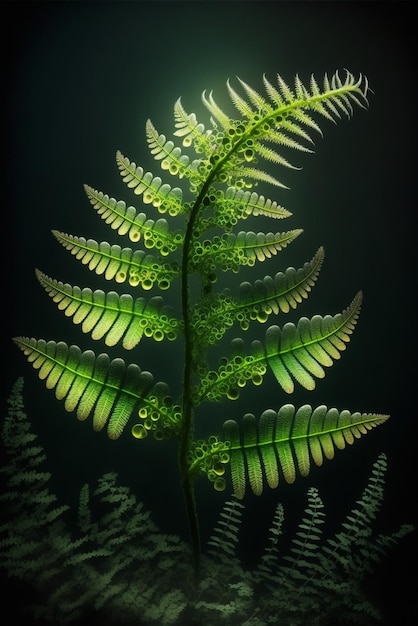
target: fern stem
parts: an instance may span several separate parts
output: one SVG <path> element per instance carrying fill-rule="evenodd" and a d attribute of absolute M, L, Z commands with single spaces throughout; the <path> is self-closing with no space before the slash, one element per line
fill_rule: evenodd
<path fill-rule="evenodd" d="M 194 565 L 195 577 L 199 576 L 200 552 L 200 535 L 192 480 L 190 476 L 189 460 L 188 455 L 194 427 L 194 415 L 192 399 L 192 378 L 194 369 L 193 358 L 193 334 L 190 320 L 191 316 L 191 309 L 189 283 L 189 263 L 190 247 L 194 225 L 202 204 L 202 200 L 210 184 L 211 177 L 209 177 L 202 189 L 192 209 L 187 226 L 184 242 L 182 260 L 181 293 L 182 313 L 184 325 L 185 346 L 183 380 L 182 413 L 183 419 L 182 428 L 179 439 L 179 467 L 181 484 L 185 500 Z"/>

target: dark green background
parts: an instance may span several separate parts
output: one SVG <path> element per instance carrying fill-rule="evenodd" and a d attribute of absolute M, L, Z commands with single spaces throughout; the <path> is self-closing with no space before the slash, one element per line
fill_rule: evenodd
<path fill-rule="evenodd" d="M 347 351 L 312 393 L 298 391 L 293 398 L 284 397 L 270 376 L 262 389 L 247 389 L 239 402 L 207 409 L 201 432 L 218 432 L 223 419 L 279 406 L 284 402 L 322 404 L 363 411 L 391 413 L 391 420 L 292 487 L 285 487 L 262 498 L 248 497 L 243 554 L 252 563 L 263 542 L 276 501 L 283 501 L 291 529 L 304 506 L 307 487 L 318 485 L 331 522 L 338 523 L 360 494 L 379 451 L 388 453 L 387 498 L 378 522 L 383 532 L 415 519 L 416 496 L 415 323 L 416 274 L 416 102 L 412 3 L 345 2 L 106 2 L 2 3 L 3 32 L 4 175 L 2 300 L 8 322 L 4 326 L 2 397 L 6 398 L 16 377 L 24 375 L 26 408 L 45 447 L 57 482 L 53 485 L 63 498 L 75 503 L 82 482 L 93 481 L 105 471 L 119 471 L 122 482 L 131 484 L 163 530 L 186 536 L 181 497 L 173 467 L 177 456 L 171 443 L 135 442 L 128 432 L 116 443 L 92 432 L 91 423 L 79 424 L 45 388 L 9 338 L 18 334 L 60 340 L 101 351 L 104 345 L 95 344 L 58 311 L 34 278 L 34 266 L 51 276 L 80 286 L 103 287 L 103 281 L 78 264 L 50 235 L 51 228 L 115 243 L 118 238 L 93 212 L 81 186 L 85 182 L 118 198 L 129 199 L 113 159 L 117 149 L 158 175 L 159 168 L 146 151 L 145 122 L 149 116 L 159 131 L 169 136 L 173 129 L 173 104 L 180 95 L 185 109 L 205 121 L 209 119 L 199 97 L 204 89 L 213 89 L 216 101 L 235 115 L 224 84 L 237 75 L 260 91 L 264 72 L 273 83 L 277 71 L 290 83 L 297 72 L 303 81 L 342 69 L 367 74 L 372 91 L 369 112 L 356 110 L 353 120 L 333 125 L 323 121 L 324 138 L 316 138 L 315 155 L 291 154 L 292 160 L 304 170 L 279 172 L 292 191 L 266 189 L 266 195 L 285 205 L 295 215 L 283 227 L 303 227 L 305 232 L 291 247 L 265 266 L 255 267 L 252 279 L 308 261 L 320 245 L 325 246 L 325 263 L 315 290 L 291 319 L 304 315 L 335 313 L 347 306 L 359 288 L 365 292 L 360 322 Z M 387 625 L 406 626 L 415 622 L 416 537 L 409 537 L 377 570 L 372 588 L 378 604 L 387 611 Z M 181 344 L 155 345 L 144 341 L 126 360 L 137 362 L 179 391 L 177 375 L 181 367 Z M 205 541 L 224 499 L 202 480 L 196 488 Z M 238 279 L 235 275 L 229 285 L 236 288 Z"/>

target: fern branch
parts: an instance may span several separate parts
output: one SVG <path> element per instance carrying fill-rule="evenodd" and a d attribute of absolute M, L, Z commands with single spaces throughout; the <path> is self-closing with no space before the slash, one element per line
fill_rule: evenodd
<path fill-rule="evenodd" d="M 388 419 L 387 415 L 342 411 L 324 406 L 320 406 L 313 410 L 310 405 L 304 405 L 297 410 L 293 405 L 287 404 L 282 406 L 278 412 L 270 409 L 263 412 L 258 423 L 252 414 L 245 414 L 241 429 L 235 420 L 227 420 L 224 424 L 224 438 L 230 458 L 231 475 L 235 495 L 239 498 L 243 498 L 247 481 L 256 495 L 261 495 L 265 479 L 270 488 L 276 488 L 279 484 L 280 470 L 287 484 L 295 481 L 297 468 L 302 476 L 308 475 L 312 460 L 316 466 L 322 466 L 324 458 L 332 459 L 336 449 L 341 449 Z"/>
<path fill-rule="evenodd" d="M 230 399 L 238 399 L 241 390 L 250 379 L 257 386 L 262 384 L 264 376 L 269 365 L 281 387 L 289 394 L 294 391 L 294 379 L 304 388 L 311 390 L 315 388 L 315 378 L 324 378 L 325 368 L 331 366 L 335 360 L 339 359 L 351 337 L 357 321 L 361 304 L 362 295 L 360 291 L 353 300 L 350 306 L 341 313 L 334 316 L 329 315 L 324 317 L 317 315 L 310 319 L 301 317 L 297 325 L 289 322 L 281 329 L 275 324 L 267 329 L 265 337 L 265 347 L 258 339 L 251 343 L 251 354 L 246 355 L 244 343 L 241 338 L 235 338 L 231 344 L 233 356 L 222 364 L 217 371 L 210 371 L 202 379 L 197 394 L 199 401 L 207 400 L 216 401 L 226 395 Z"/>
<path fill-rule="evenodd" d="M 303 232 L 300 228 L 280 233 L 256 233 L 252 231 L 241 231 L 237 234 L 231 233 L 225 234 L 221 237 L 214 237 L 210 243 L 197 241 L 193 247 L 192 256 L 192 270 L 207 273 L 213 272 L 218 267 L 223 271 L 229 271 L 238 272 L 241 266 L 254 266 L 257 261 L 261 262 L 273 256 L 293 242 L 295 238 Z"/>
<path fill-rule="evenodd" d="M 88 239 L 63 233 L 53 229 L 54 237 L 77 259 L 98 275 L 103 275 L 106 280 L 114 279 L 118 283 L 122 283 L 127 280 L 132 287 L 140 286 L 145 290 L 149 290 L 156 284 L 162 290 L 168 289 L 173 278 L 179 275 L 179 264 L 163 262 L 153 256 L 141 250 L 133 250 L 128 247 L 122 248 L 118 245 L 111 245 L 107 242 L 98 242 L 92 239 Z"/>
<path fill-rule="evenodd" d="M 185 210 L 182 201 L 182 189 L 177 187 L 173 188 L 167 184 L 162 184 L 161 177 L 155 177 L 149 172 L 145 172 L 143 169 L 132 162 L 119 151 L 116 154 L 116 159 L 122 179 L 133 192 L 137 195 L 142 195 L 143 203 L 148 204 L 152 203 L 161 213 L 167 212 L 171 217 L 180 214 Z"/>
<path fill-rule="evenodd" d="M 201 160 L 197 160 L 189 164 L 190 160 L 188 155 L 183 154 L 180 148 L 175 146 L 173 142 L 166 139 L 165 135 L 158 133 L 149 119 L 146 124 L 146 131 L 147 139 L 151 153 L 155 159 L 159 160 L 162 169 L 167 170 L 173 175 L 178 175 L 180 179 L 184 176 L 189 178 L 196 177 L 203 179 L 199 174 L 198 169 Z"/>
<path fill-rule="evenodd" d="M 128 350 L 133 349 L 139 342 L 143 336 L 150 337 L 157 341 L 176 339 L 179 327 L 178 321 L 170 315 L 172 307 L 164 306 L 161 296 L 155 296 L 147 302 L 144 298 L 138 298 L 134 300 L 130 294 L 119 295 L 112 291 L 106 293 L 99 289 L 93 291 L 89 288 L 82 289 L 51 278 L 36 269 L 36 276 L 48 294 L 58 306 L 68 317 L 72 317 L 75 324 L 81 324 L 83 333 L 90 333 L 94 341 L 104 338 L 106 345 L 113 346 L 123 337 L 123 347 Z"/>
<path fill-rule="evenodd" d="M 39 375 L 49 389 L 55 389 L 56 398 L 65 400 L 65 407 L 68 412 L 76 411 L 77 418 L 84 422 L 92 413 L 94 430 L 99 431 L 107 424 L 108 438 L 115 439 L 120 436 L 137 404 L 141 405 L 146 425 L 140 427 L 147 430 L 156 429 L 160 413 L 165 416 L 159 432 L 162 437 L 165 428 L 176 427 L 177 415 L 171 408 L 171 402 L 166 393 L 166 387 L 163 383 L 163 394 L 150 372 L 141 370 L 137 364 L 131 364 L 126 367 L 124 361 L 118 357 L 112 360 L 104 353 L 97 355 L 91 350 L 82 352 L 78 346 L 73 345 L 69 347 L 66 343 L 17 337 L 13 339 L 27 357 L 32 366 L 39 371 Z M 161 412 L 157 408 L 160 402 L 163 408 Z"/>
<path fill-rule="evenodd" d="M 290 308 L 295 309 L 309 294 L 317 279 L 324 257 L 324 251 L 321 247 L 312 260 L 297 270 L 292 267 L 287 268 L 285 272 L 279 272 L 273 277 L 265 276 L 263 280 L 258 280 L 254 283 L 244 282 L 240 284 L 240 298 L 234 298 L 227 293 L 217 294 L 207 298 L 202 298 L 196 305 L 193 312 L 193 327 L 202 346 L 218 343 L 228 328 L 238 321 L 242 330 L 248 330 L 251 321 L 266 322 L 270 315 L 289 312 Z"/>
<path fill-rule="evenodd" d="M 132 242 L 138 242 L 142 237 L 146 248 L 151 249 L 156 248 L 161 256 L 166 256 L 177 249 L 182 243 L 183 237 L 180 231 L 173 233 L 169 232 L 167 220 L 163 218 L 157 220 L 147 219 L 146 213 L 138 213 L 133 206 L 127 207 L 125 201 L 118 201 L 101 192 L 94 189 L 87 185 L 83 186 L 91 203 L 102 219 L 121 235 L 127 234 Z"/>

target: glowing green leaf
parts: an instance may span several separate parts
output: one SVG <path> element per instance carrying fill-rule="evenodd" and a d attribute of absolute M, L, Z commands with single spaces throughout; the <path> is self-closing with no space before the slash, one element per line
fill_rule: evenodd
<path fill-rule="evenodd" d="M 74 323 L 81 324 L 84 333 L 91 333 L 93 339 L 98 340 L 104 338 L 106 345 L 113 346 L 123 338 L 122 346 L 126 349 L 133 349 L 144 335 L 158 341 L 165 339 L 174 340 L 177 336 L 179 323 L 171 314 L 171 307 L 164 306 L 161 296 L 154 296 L 148 302 L 143 298 L 134 299 L 130 294 L 119 295 L 115 292 L 111 291 L 107 293 L 101 290 L 81 289 L 50 278 L 37 269 L 36 274 L 40 282 L 52 299 L 68 317 L 73 317 Z"/>
<path fill-rule="evenodd" d="M 264 478 L 271 488 L 278 487 L 281 475 L 287 483 L 292 483 L 296 477 L 296 468 L 301 476 L 308 476 L 312 461 L 320 467 L 323 462 L 322 450 L 326 458 L 332 459 L 335 448 L 342 449 L 359 437 L 388 419 L 388 415 L 342 411 L 324 406 L 320 406 L 313 410 L 310 405 L 303 405 L 297 411 L 292 404 L 286 404 L 277 412 L 270 409 L 262 413 L 258 422 L 252 414 L 245 415 L 240 427 L 235 420 L 227 420 L 224 425 L 224 438 L 228 445 L 228 453 L 230 457 L 232 483 L 235 495 L 240 499 L 244 498 L 247 481 L 255 495 L 261 495 L 263 488 Z"/>

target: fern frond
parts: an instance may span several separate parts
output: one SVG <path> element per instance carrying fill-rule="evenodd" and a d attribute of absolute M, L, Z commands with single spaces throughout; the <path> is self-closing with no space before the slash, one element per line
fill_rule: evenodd
<path fill-rule="evenodd" d="M 125 201 L 118 201 L 99 191 L 98 191 L 87 185 L 83 186 L 91 203 L 102 219 L 121 235 L 127 234 L 132 242 L 138 242 L 142 236 L 146 249 L 156 248 L 162 256 L 166 256 L 171 252 L 175 251 L 183 242 L 183 236 L 181 232 L 177 231 L 173 233 L 169 231 L 167 222 L 163 217 L 157 220 L 147 219 L 146 213 L 137 213 L 135 207 L 131 206 L 127 207 Z"/>
<path fill-rule="evenodd" d="M 252 319 L 261 322 L 265 322 L 270 314 L 287 313 L 298 306 L 303 300 L 307 298 L 318 277 L 324 258 L 324 250 L 321 246 L 310 262 L 306 262 L 299 270 L 289 266 L 284 272 L 277 272 L 274 277 L 266 276 L 261 280 L 257 280 L 253 283 L 243 282 L 240 286 L 240 296 L 234 309 L 234 316 L 239 319 L 241 327 L 245 331 Z"/>
<path fill-rule="evenodd" d="M 296 229 L 285 232 L 269 233 L 246 231 L 241 231 L 237 234 L 227 233 L 220 237 L 214 237 L 210 242 L 195 242 L 192 258 L 192 262 L 195 268 L 203 269 L 207 273 L 213 272 L 218 267 L 223 271 L 229 271 L 238 272 L 241 266 L 254 266 L 257 260 L 261 262 L 275 255 L 289 244 L 302 233 L 302 229 Z"/>
<path fill-rule="evenodd" d="M 356 505 L 345 518 L 341 525 L 341 530 L 337 532 L 334 538 L 330 538 L 323 547 L 323 552 L 346 570 L 350 567 L 357 570 L 362 567 L 353 554 L 353 546 L 361 555 L 359 561 L 363 560 L 363 551 L 370 553 L 371 549 L 370 537 L 371 533 L 370 527 L 383 502 L 385 478 L 387 467 L 386 455 L 382 453 L 373 465 L 372 472 L 367 485 Z M 374 552 L 380 548 L 374 546 Z"/>
<path fill-rule="evenodd" d="M 232 101 L 239 113 L 243 116 L 248 118 L 252 116 L 253 112 L 252 105 L 248 104 L 246 100 L 238 94 L 235 90 L 231 85 L 229 78 L 227 81 L 227 87 L 229 95 Z"/>
<path fill-rule="evenodd" d="M 82 352 L 78 346 L 69 346 L 64 342 L 48 341 L 18 337 L 13 340 L 23 352 L 33 367 L 39 371 L 39 378 L 43 379 L 48 389 L 55 389 L 56 399 L 65 400 L 65 409 L 69 412 L 76 410 L 77 418 L 82 421 L 87 419 L 93 413 L 93 430 L 100 431 L 107 423 L 107 433 L 112 440 L 120 436 L 136 405 L 148 395 L 155 384 L 151 372 L 143 371 L 135 364 L 126 365 L 122 359 L 118 358 L 111 360 L 107 354 L 103 353 L 97 356 L 90 350 Z"/>
<path fill-rule="evenodd" d="M 190 147 L 193 143 L 197 153 L 204 152 L 207 154 L 211 152 L 210 136 L 212 132 L 211 130 L 205 131 L 204 124 L 198 122 L 195 113 L 187 114 L 179 97 L 174 106 L 174 110 L 175 126 L 177 130 L 173 134 L 176 136 L 183 137 L 182 143 L 184 147 Z"/>
<path fill-rule="evenodd" d="M 246 354 L 243 339 L 237 338 L 231 342 L 232 354 L 230 359 L 225 359 L 217 371 L 211 371 L 202 377 L 197 395 L 202 400 L 219 401 L 225 394 L 230 400 L 239 398 L 240 391 L 250 379 L 257 386 L 262 384 L 264 376 L 269 365 L 281 387 L 289 394 L 294 390 L 293 378 L 304 388 L 312 391 L 315 387 L 315 378 L 322 378 L 326 375 L 324 368 L 332 366 L 334 360 L 338 360 L 349 342 L 357 321 L 361 304 L 362 295 L 359 291 L 348 308 L 334 316 L 324 316 L 316 315 L 310 319 L 301 317 L 296 325 L 288 321 L 281 330 L 276 324 L 267 329 L 265 337 L 265 346 L 258 340 L 254 340 L 251 345 L 251 354 Z M 266 317 L 262 313 L 260 321 Z"/>
<path fill-rule="evenodd" d="M 404 525 L 396 532 L 389 535 L 375 535 L 372 526 L 378 512 L 382 504 L 384 496 L 385 475 L 387 468 L 386 455 L 382 452 L 373 465 L 372 474 L 359 500 L 357 500 L 356 505 L 346 517 L 339 530 L 334 537 L 328 539 L 320 549 L 319 557 L 324 570 L 330 572 L 335 580 L 340 576 L 356 580 L 362 580 L 365 575 L 372 572 L 372 566 L 379 562 L 388 549 L 396 544 L 397 540 L 412 530 L 412 526 Z"/>
<path fill-rule="evenodd" d="M 276 178 L 268 173 L 255 167 L 239 167 L 237 166 L 228 168 L 227 177 L 225 181 L 225 171 L 220 171 L 216 178 L 217 181 L 225 182 L 232 186 L 243 180 L 248 179 L 254 180 L 258 182 L 265 182 L 284 189 L 288 189 L 288 187 Z M 282 159 L 282 165 L 288 162 L 284 159 Z M 287 167 L 292 167 L 289 163 Z"/>
<path fill-rule="evenodd" d="M 226 191 L 224 200 L 217 202 L 216 208 L 220 214 L 224 215 L 226 212 L 236 219 L 245 219 L 251 215 L 257 216 L 262 215 L 273 218 L 280 219 L 293 215 L 281 206 L 275 201 L 267 199 L 262 195 L 259 195 L 254 192 L 237 189 L 233 187 L 228 187 Z"/>
<path fill-rule="evenodd" d="M 261 215 L 276 219 L 281 219 L 291 216 L 291 213 L 285 209 L 276 202 L 254 192 L 246 191 L 232 187 L 228 187 L 225 192 L 218 190 L 209 189 L 204 201 L 214 212 L 214 217 L 206 220 L 208 227 L 218 226 L 224 229 L 225 232 L 230 232 L 233 226 L 235 226 L 239 220 L 247 219 L 250 215 L 257 216 Z M 203 219 L 201 225 L 201 233 L 206 229 L 202 227 Z"/>
<path fill-rule="evenodd" d="M 122 179 L 133 192 L 137 195 L 142 195 L 143 203 L 148 204 L 152 203 L 157 208 L 160 213 L 167 213 L 171 216 L 179 215 L 184 212 L 184 206 L 182 202 L 182 190 L 177 187 L 173 188 L 167 184 L 163 184 L 160 177 L 154 177 L 150 172 L 146 172 L 139 166 L 132 162 L 119 151 L 116 152 L 116 161 L 118 165 Z"/>
<path fill-rule="evenodd" d="M 213 97 L 213 91 L 210 91 L 208 96 L 206 95 L 206 91 L 203 91 L 201 98 L 203 103 L 209 111 L 213 117 L 211 122 L 216 129 L 217 121 L 224 129 L 229 128 L 230 124 L 230 119 L 228 115 L 224 113 L 220 107 L 218 106 Z"/>
<path fill-rule="evenodd" d="M 235 498 L 224 503 L 219 519 L 207 544 L 211 547 L 208 552 L 216 558 L 222 557 L 229 559 L 236 556 L 236 551 L 238 542 L 238 538 L 244 506 Z"/>
<path fill-rule="evenodd" d="M 287 268 L 285 272 L 278 272 L 274 277 L 265 276 L 263 280 L 258 280 L 254 283 L 244 282 L 240 285 L 240 298 L 231 297 L 228 292 L 213 295 L 209 298 L 202 298 L 196 305 L 193 312 L 192 324 L 202 346 L 218 343 L 228 328 L 238 321 L 242 330 L 247 330 L 253 320 L 264 324 L 272 313 L 276 315 L 281 312 L 288 313 L 291 308 L 295 309 L 309 294 L 317 279 L 324 257 L 324 251 L 321 247 L 312 260 L 297 270 L 292 267 Z"/>
<path fill-rule="evenodd" d="M 325 374 L 324 368 L 332 365 L 333 361 L 340 358 L 341 351 L 345 350 L 358 319 L 363 294 L 359 292 L 347 309 L 333 317 L 316 315 L 309 320 L 303 316 L 298 322 L 297 326 L 292 323 L 288 323 L 281 329 L 277 326 L 272 326 L 267 329 L 265 341 L 267 361 L 282 388 L 288 393 L 292 393 L 294 389 L 293 378 L 306 389 L 311 390 L 315 387 L 315 378 L 323 378 Z"/>
<path fill-rule="evenodd" d="M 283 559 L 289 561 L 291 565 L 282 568 L 286 575 L 291 575 L 296 573 L 299 579 L 304 569 L 308 568 L 308 573 L 309 579 L 312 575 L 312 568 L 313 566 L 312 559 L 316 559 L 322 532 L 321 526 L 325 521 L 324 505 L 320 497 L 317 489 L 311 487 L 308 491 L 308 505 L 304 512 L 305 514 L 300 523 L 290 549 L 290 555 L 285 555 Z"/>
<path fill-rule="evenodd" d="M 311 132 L 322 132 L 311 112 L 334 122 L 342 113 L 349 117 L 353 114 L 353 104 L 363 107 L 367 106 L 367 97 L 368 87 L 367 80 L 361 76 L 357 79 L 348 71 L 343 81 L 337 72 L 330 81 L 326 75 L 321 90 L 313 76 L 307 88 L 297 76 L 293 88 L 289 87 L 281 76 L 277 76 L 277 87 L 273 86 L 264 75 L 264 84 L 267 94 L 267 100 L 242 80 L 238 79 L 244 92 L 244 96 L 239 95 L 228 81 L 227 88 L 233 103 L 243 117 L 240 121 L 230 120 L 216 103 L 211 92 L 208 96 L 202 94 L 202 101 L 214 118 L 212 122 L 215 128 L 219 123 L 222 129 L 216 142 L 216 161 L 213 175 L 218 181 L 232 183 L 245 181 L 249 178 L 282 186 L 286 185 L 251 165 L 260 157 L 286 167 L 293 167 L 285 157 L 265 144 L 274 143 L 290 148 L 310 152 L 312 144 Z"/>
<path fill-rule="evenodd" d="M 166 136 L 158 133 L 150 120 L 147 120 L 146 127 L 146 132 L 148 144 L 152 155 L 155 159 L 161 161 L 160 165 L 163 170 L 168 170 L 170 174 L 179 176 L 180 179 L 186 176 L 187 178 L 196 177 L 200 178 L 198 171 L 198 166 L 201 160 L 196 160 L 190 164 L 190 159 L 188 155 L 182 154 L 181 148 L 175 146 L 171 140 L 167 140 Z"/>
<path fill-rule="evenodd" d="M 255 573 L 256 578 L 260 578 L 264 580 L 271 580 L 274 570 L 277 565 L 277 561 L 279 556 L 278 544 L 279 540 L 279 536 L 283 534 L 284 510 L 282 503 L 278 503 L 276 507 L 268 535 L 268 541 L 259 565 Z"/>
<path fill-rule="evenodd" d="M 171 307 L 163 305 L 163 300 L 160 296 L 156 296 L 147 301 L 143 298 L 134 299 L 129 293 L 120 295 L 113 291 L 108 292 L 98 289 L 93 291 L 89 288 L 80 288 L 51 278 L 36 269 L 36 276 L 49 295 L 67 317 L 72 317 L 75 324 L 81 324 L 83 333 L 90 333 L 94 340 L 104 339 L 106 346 L 113 346 L 123 338 L 123 347 L 128 350 L 133 349 L 144 335 L 157 341 L 161 341 L 166 338 L 170 340 L 176 339 L 179 326 L 178 320 L 171 316 Z"/>
<path fill-rule="evenodd" d="M 276 164 L 293 169 L 301 169 L 301 168 L 294 166 L 286 159 L 274 150 L 271 148 L 266 146 L 261 143 L 256 143 L 256 150 L 258 155 L 267 160 Z M 282 183 L 279 185 L 283 187 Z"/>
<path fill-rule="evenodd" d="M 174 112 L 175 126 L 177 130 L 173 134 L 177 137 L 183 137 L 183 145 L 187 147 L 191 146 L 193 140 L 204 141 L 211 134 L 211 130 L 205 133 L 205 128 L 204 124 L 198 122 L 194 113 L 186 113 L 181 102 L 181 98 L 178 98 L 174 105 Z"/>
<path fill-rule="evenodd" d="M 253 414 L 245 414 L 240 428 L 236 420 L 227 420 L 224 424 L 224 437 L 230 457 L 231 476 L 235 495 L 242 500 L 245 493 L 246 484 L 249 483 L 252 490 L 256 495 L 261 495 L 265 480 L 270 488 L 275 488 L 279 485 L 281 473 L 287 483 L 294 483 L 297 469 L 302 476 L 308 476 L 312 460 L 316 466 L 322 466 L 324 458 L 332 459 L 336 448 L 340 450 L 375 427 L 385 422 L 389 416 L 376 414 L 342 411 L 321 405 L 314 409 L 309 405 L 304 405 L 297 410 L 290 404 L 286 404 L 277 412 L 271 409 L 262 412 L 258 424 Z"/>
<path fill-rule="evenodd" d="M 180 271 L 177 262 L 169 263 L 161 260 L 141 250 L 133 250 L 129 247 L 122 248 L 118 245 L 112 245 L 105 241 L 99 243 L 92 239 L 76 236 L 53 230 L 52 232 L 58 241 L 89 269 L 99 275 L 103 275 L 106 280 L 114 279 L 118 283 L 122 283 L 127 280 L 132 287 L 140 286 L 145 290 L 149 290 L 156 284 L 162 290 L 168 289 L 173 278 L 179 275 Z"/>

